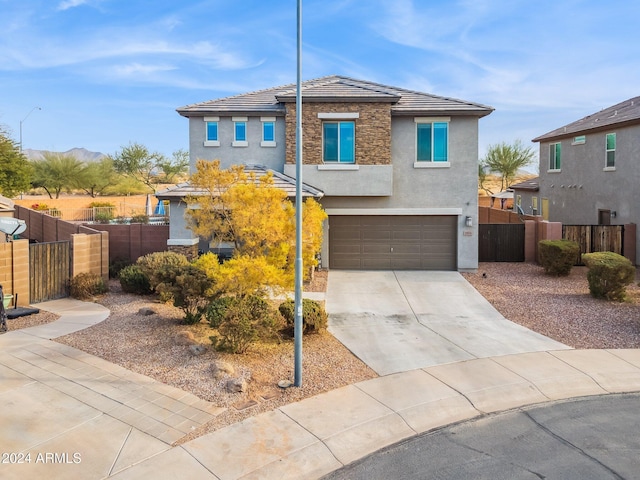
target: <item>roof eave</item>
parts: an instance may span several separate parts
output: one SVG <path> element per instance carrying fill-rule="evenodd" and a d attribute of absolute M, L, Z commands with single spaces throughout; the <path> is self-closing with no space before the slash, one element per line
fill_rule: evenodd
<path fill-rule="evenodd" d="M 552 131 L 533 139 L 532 142 L 545 142 L 551 140 L 558 140 L 572 137 L 585 134 L 583 135 L 609 130 L 616 128 L 623 128 L 629 126 L 640 124 L 640 119 L 632 119 L 626 121 L 611 123 L 604 125 L 600 125 L 593 127 L 589 127 L 581 129 L 564 132 L 555 133 L 557 130 Z"/>

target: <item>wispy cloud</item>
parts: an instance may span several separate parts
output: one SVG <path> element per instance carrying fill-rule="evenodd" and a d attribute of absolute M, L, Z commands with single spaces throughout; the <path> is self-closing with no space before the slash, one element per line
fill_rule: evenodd
<path fill-rule="evenodd" d="M 57 9 L 62 11 L 75 7 L 88 3 L 88 0 L 65 0 L 61 2 L 58 5 Z"/>

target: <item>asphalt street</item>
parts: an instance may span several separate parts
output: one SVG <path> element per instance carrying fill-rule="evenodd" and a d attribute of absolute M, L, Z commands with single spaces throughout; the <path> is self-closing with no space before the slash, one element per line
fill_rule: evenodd
<path fill-rule="evenodd" d="M 325 476 L 324 480 L 371 480 L 386 479 L 403 480 L 416 479 L 479 480 L 554 479 L 571 480 L 640 479 L 640 393 L 589 397 L 551 403 L 485 416 L 476 420 L 468 421 L 414 437 L 389 447 Z"/>

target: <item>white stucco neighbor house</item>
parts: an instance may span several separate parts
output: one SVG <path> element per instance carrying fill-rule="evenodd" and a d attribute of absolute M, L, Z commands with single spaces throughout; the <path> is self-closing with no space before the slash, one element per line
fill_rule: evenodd
<path fill-rule="evenodd" d="M 319 199 L 327 213 L 321 261 L 321 267 L 340 269 L 402 269 L 475 270 L 478 265 L 477 215 L 478 129 L 479 119 L 494 111 L 486 105 L 340 76 L 327 76 L 302 83 L 303 122 L 302 177 L 306 193 Z M 233 164 L 259 165 L 278 173 L 280 180 L 295 182 L 295 155 L 296 85 L 292 84 L 184 106 L 176 110 L 189 120 L 189 147 L 192 170 L 197 159 L 218 159 L 225 168 Z M 169 249 L 185 249 L 203 247 L 184 223 L 185 204 L 179 199 L 190 186 L 184 185 L 181 189 L 159 193 L 158 197 L 172 201 Z"/>

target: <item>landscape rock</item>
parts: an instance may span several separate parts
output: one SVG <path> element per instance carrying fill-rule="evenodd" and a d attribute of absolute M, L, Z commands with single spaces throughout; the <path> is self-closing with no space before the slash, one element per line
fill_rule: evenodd
<path fill-rule="evenodd" d="M 143 307 L 139 309 L 138 314 L 144 316 L 148 316 L 156 314 L 156 311 L 149 307 Z"/>
<path fill-rule="evenodd" d="M 189 351 L 193 356 L 197 356 L 201 355 L 206 352 L 206 346 L 202 344 L 195 344 L 189 346 Z"/>
<path fill-rule="evenodd" d="M 175 335 L 174 340 L 175 344 L 185 346 L 193 345 L 197 343 L 194 336 L 192 332 L 185 330 L 179 332 Z"/>
<path fill-rule="evenodd" d="M 239 378 L 229 380 L 226 384 L 226 388 L 229 393 L 241 393 L 247 391 L 247 383 L 243 378 Z"/>
<path fill-rule="evenodd" d="M 211 370 L 214 378 L 220 378 L 226 374 L 231 376 L 235 373 L 235 369 L 232 365 L 227 362 L 221 361 L 217 361 L 211 364 Z"/>

